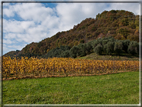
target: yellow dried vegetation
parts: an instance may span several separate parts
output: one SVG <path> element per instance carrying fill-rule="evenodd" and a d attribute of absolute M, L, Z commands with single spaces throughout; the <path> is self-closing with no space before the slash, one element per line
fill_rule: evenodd
<path fill-rule="evenodd" d="M 123 60 L 125 61 L 115 60 L 94 60 L 82 59 L 64 58 L 52 58 L 44 59 L 42 58 L 40 59 L 32 57 L 31 58 L 25 57 L 20 58 L 22 59 L 17 58 L 5 57 L 3 57 L 2 64 L 2 75 L 3 79 L 13 78 L 16 79 L 21 77 L 30 76 L 37 77 L 46 77 L 55 75 L 58 76 L 66 75 L 64 76 L 77 75 L 90 74 L 95 75 L 99 74 L 112 73 L 120 71 L 135 71 L 139 70 L 139 61 L 129 61 Z"/>

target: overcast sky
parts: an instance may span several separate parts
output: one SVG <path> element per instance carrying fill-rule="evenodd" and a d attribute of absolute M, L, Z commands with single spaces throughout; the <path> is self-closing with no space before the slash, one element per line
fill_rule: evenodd
<path fill-rule="evenodd" d="M 6 3 L 3 4 L 3 54 L 7 53 L 7 52 L 16 50 L 20 50 L 26 46 L 28 44 L 32 42 L 38 42 L 48 37 L 50 37 L 54 35 L 58 32 L 65 31 L 73 28 L 73 26 L 78 24 L 83 20 L 87 18 L 95 18 L 98 13 L 102 13 L 105 10 L 127 10 L 132 12 L 136 15 L 140 14 L 140 4 L 136 3 L 125 3 L 121 2 L 123 3 L 16 3 L 12 4 Z"/>

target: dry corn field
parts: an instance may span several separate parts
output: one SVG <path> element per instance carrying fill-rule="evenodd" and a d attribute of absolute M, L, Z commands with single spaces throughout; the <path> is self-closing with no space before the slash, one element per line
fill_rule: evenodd
<path fill-rule="evenodd" d="M 82 59 L 64 58 L 55 58 L 41 59 L 30 57 L 32 58 L 23 57 L 20 59 L 16 58 L 12 59 L 9 57 L 3 57 L 2 70 L 2 76 L 3 80 L 7 79 L 11 79 L 28 78 L 46 77 L 57 76 L 57 77 L 64 76 L 69 76 L 88 75 L 98 75 L 110 73 L 116 73 L 121 71 L 124 72 L 131 71 L 135 71 L 139 70 L 139 61 L 127 61 L 109 60 L 94 60 Z"/>

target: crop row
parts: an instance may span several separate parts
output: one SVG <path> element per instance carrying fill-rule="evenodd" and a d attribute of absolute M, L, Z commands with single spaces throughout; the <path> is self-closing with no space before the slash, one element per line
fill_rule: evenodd
<path fill-rule="evenodd" d="M 76 75 L 81 74 L 100 74 L 110 72 L 110 73 L 118 71 L 132 71 L 139 70 L 139 61 L 126 61 L 108 60 L 92 60 L 82 59 L 64 58 L 51 58 L 45 59 L 41 58 L 41 59 L 30 57 L 32 58 L 22 57 L 21 59 L 17 59 L 17 58 L 12 59 L 9 57 L 3 57 L 2 70 L 2 74 L 3 78 L 8 78 L 12 77 L 16 78 L 24 76 L 36 76 L 55 75 L 66 75 L 66 76 L 74 74 Z"/>

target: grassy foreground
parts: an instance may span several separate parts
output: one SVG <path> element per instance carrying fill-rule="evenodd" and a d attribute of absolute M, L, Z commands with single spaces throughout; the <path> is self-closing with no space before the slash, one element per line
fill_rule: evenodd
<path fill-rule="evenodd" d="M 3 81 L 3 104 L 138 104 L 139 102 L 139 72 L 123 72 L 125 73 L 114 74 L 95 76 L 75 77 L 46 78 L 32 79 L 11 80 Z"/>

